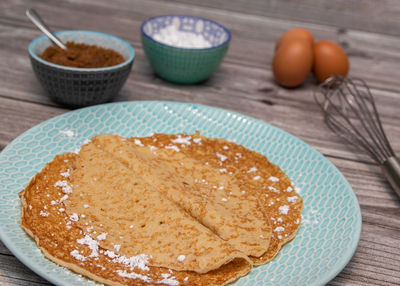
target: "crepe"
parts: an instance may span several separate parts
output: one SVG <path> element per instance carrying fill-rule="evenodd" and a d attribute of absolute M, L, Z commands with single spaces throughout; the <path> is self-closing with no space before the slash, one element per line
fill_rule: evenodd
<path fill-rule="evenodd" d="M 271 233 L 271 228 L 268 221 L 260 209 L 257 198 L 241 191 L 240 187 L 234 179 L 217 168 L 211 167 L 180 153 L 178 148 L 159 148 L 155 151 L 153 148 L 141 146 L 138 140 L 131 142 L 122 137 L 114 135 L 100 135 L 92 138 L 93 144 L 108 152 L 131 169 L 133 174 L 138 175 L 158 190 L 169 199 L 175 202 L 200 222 L 234 247 L 248 255 L 259 256 L 263 255 L 268 249 Z"/>
<path fill-rule="evenodd" d="M 302 198 L 299 196 L 287 175 L 277 166 L 273 164 L 264 156 L 232 142 L 222 139 L 215 139 L 204 137 L 197 133 L 193 135 L 179 134 L 175 135 L 159 134 L 144 138 L 131 138 L 130 141 L 139 140 L 142 145 L 160 149 L 169 146 L 174 146 L 179 149 L 179 153 L 190 157 L 205 165 L 221 169 L 237 181 L 241 190 L 258 198 L 261 208 L 272 227 L 272 234 L 268 249 L 265 253 L 260 256 L 252 256 L 250 257 L 255 265 L 261 265 L 273 259 L 282 246 L 294 238 L 301 223 L 301 213 L 303 206 Z M 170 147 L 172 151 L 175 147 Z"/>
<path fill-rule="evenodd" d="M 153 285 L 157 284 L 176 285 L 223 285 L 236 279 L 251 270 L 251 266 L 246 256 L 234 249 L 170 202 L 163 198 L 156 192 L 148 192 L 150 197 L 154 195 L 158 199 L 157 206 L 148 205 L 148 213 L 153 214 L 162 209 L 161 205 L 165 206 L 169 214 L 163 216 L 164 225 L 179 223 L 179 229 L 175 229 L 181 236 L 174 245 L 185 244 L 188 237 L 193 245 L 192 254 L 188 254 L 183 260 L 175 255 L 171 261 L 184 263 L 189 268 L 202 263 L 192 263 L 202 257 L 210 257 L 218 258 L 222 255 L 222 260 L 211 259 L 217 268 L 204 274 L 197 273 L 192 271 L 178 271 L 165 267 L 153 266 L 152 262 L 157 260 L 155 256 L 151 257 L 141 252 L 132 257 L 124 254 L 129 252 L 129 247 L 123 244 L 119 247 L 115 244 L 110 247 L 108 238 L 116 234 L 110 233 L 106 235 L 102 232 L 95 233 L 94 228 L 89 231 L 83 216 L 76 213 L 68 214 L 73 208 L 72 204 L 76 203 L 75 194 L 80 186 L 73 185 L 72 180 L 76 184 L 80 175 L 79 170 L 91 172 L 90 168 L 95 164 L 99 166 L 109 165 L 110 161 L 104 156 L 97 157 L 86 160 L 84 156 L 93 156 L 94 149 L 93 145 L 82 148 L 82 156 L 69 153 L 58 156 L 33 178 L 25 190 L 20 195 L 22 206 L 21 224 L 26 231 L 36 242 L 47 258 L 76 272 L 108 285 Z M 112 187 L 106 183 L 113 175 L 111 168 L 105 172 L 104 187 Z M 87 210 L 96 208 L 83 204 L 83 209 Z M 131 236 L 136 238 L 138 230 L 134 229 Z M 123 200 L 129 205 L 129 196 L 124 196 Z M 157 238 L 163 238 L 169 234 L 165 232 Z M 182 245 L 177 253 L 184 254 Z M 81 203 L 88 198 L 83 194 Z M 124 172 L 118 169 L 118 177 Z M 211 245 L 202 248 L 204 242 Z M 195 235 L 200 239 L 194 239 L 191 235 Z M 104 209 L 108 207 L 103 200 Z M 138 213 L 140 209 L 130 211 Z M 87 218 L 93 218 L 89 212 Z M 130 179 L 121 177 L 122 181 Z M 200 256 L 190 258 L 194 254 Z M 174 248 L 168 250 L 174 253 Z M 221 265 L 221 260 L 227 263 Z M 172 226 L 169 231 L 174 231 Z M 146 233 L 152 232 L 148 229 Z"/>
<path fill-rule="evenodd" d="M 265 157 L 240 145 L 221 139 L 206 138 L 196 133 L 192 135 L 180 134 L 175 135 L 157 134 L 148 137 L 127 139 L 114 135 L 102 135 L 94 137 L 91 142 L 83 146 L 78 154 L 68 153 L 56 157 L 37 174 L 20 194 L 22 204 L 21 223 L 26 232 L 34 239 L 46 257 L 60 265 L 107 285 L 225 285 L 247 274 L 253 265 L 261 265 L 273 259 L 283 245 L 294 238 L 301 222 L 302 200 L 284 172 Z"/>

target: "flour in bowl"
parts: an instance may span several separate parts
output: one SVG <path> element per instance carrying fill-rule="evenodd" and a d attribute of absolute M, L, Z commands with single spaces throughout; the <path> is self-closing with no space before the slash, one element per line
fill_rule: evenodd
<path fill-rule="evenodd" d="M 208 48 L 212 47 L 211 43 L 206 40 L 203 35 L 184 31 L 179 31 L 175 25 L 171 25 L 162 29 L 156 34 L 153 37 L 155 40 L 168 45 L 181 48 Z"/>

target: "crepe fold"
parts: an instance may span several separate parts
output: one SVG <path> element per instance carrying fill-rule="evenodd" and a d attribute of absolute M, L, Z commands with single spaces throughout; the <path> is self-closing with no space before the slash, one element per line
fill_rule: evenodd
<path fill-rule="evenodd" d="M 270 261 L 284 244 L 293 239 L 300 225 L 303 203 L 285 173 L 264 156 L 224 139 L 211 139 L 196 133 L 192 135 L 180 134 L 174 135 L 160 134 L 139 138 L 128 138 L 107 134 L 97 136 L 82 147 L 78 154 L 68 153 L 57 156 L 42 169 L 19 195 L 22 203 L 21 225 L 36 242 L 46 257 L 60 265 L 107 285 L 225 285 L 247 274 L 253 267 Z"/>
<path fill-rule="evenodd" d="M 100 151 L 92 144 L 83 147 L 79 155 L 68 153 L 56 157 L 37 174 L 20 194 L 22 205 L 21 223 L 26 232 L 34 239 L 46 257 L 58 264 L 107 285 L 224 285 L 248 273 L 252 267 L 247 256 L 234 248 L 202 225 L 180 208 L 156 191 L 152 191 L 146 184 L 135 178 L 127 168 L 106 153 Z M 90 188 L 90 194 L 84 190 Z M 137 186 L 134 191 L 131 186 Z"/>

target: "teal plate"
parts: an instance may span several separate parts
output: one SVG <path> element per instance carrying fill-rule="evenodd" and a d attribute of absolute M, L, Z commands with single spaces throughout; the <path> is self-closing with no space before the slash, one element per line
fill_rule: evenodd
<path fill-rule="evenodd" d="M 304 142 L 289 134 L 266 123 L 244 115 L 225 110 L 199 105 L 182 103 L 151 101 L 106 104 L 73 111 L 46 121 L 30 129 L 11 142 L 0 154 L 0 237 L 3 242 L 17 258 L 38 274 L 56 285 L 94 285 L 97 284 L 64 268 L 58 266 L 45 258 L 20 226 L 20 203 L 17 193 L 25 188 L 31 177 L 41 170 L 45 164 L 57 154 L 75 150 L 87 139 L 102 133 L 112 133 L 128 137 L 133 136 L 146 136 L 155 133 L 192 133 L 198 130 L 203 135 L 210 137 L 222 137 L 236 142 L 267 156 L 272 162 L 280 166 L 292 180 L 304 200 L 303 221 L 295 239 L 284 247 L 272 262 L 256 268 L 248 275 L 237 281 L 234 285 L 323 285 L 335 277 L 347 264 L 357 248 L 361 230 L 361 217 L 359 204 L 351 187 L 341 173 L 322 155 Z"/>

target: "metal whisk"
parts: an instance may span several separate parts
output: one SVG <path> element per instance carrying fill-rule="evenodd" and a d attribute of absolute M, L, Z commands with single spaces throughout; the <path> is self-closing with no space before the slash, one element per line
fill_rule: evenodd
<path fill-rule="evenodd" d="M 375 161 L 381 166 L 383 173 L 399 197 L 400 197 L 400 160 L 396 157 L 384 131 L 373 97 L 369 88 L 363 80 L 357 79 L 352 79 L 340 76 L 334 76 L 329 78 L 322 84 L 314 94 L 314 98 L 324 113 L 324 119 L 328 126 L 332 131 L 346 140 L 357 148 L 364 150 Z"/>

